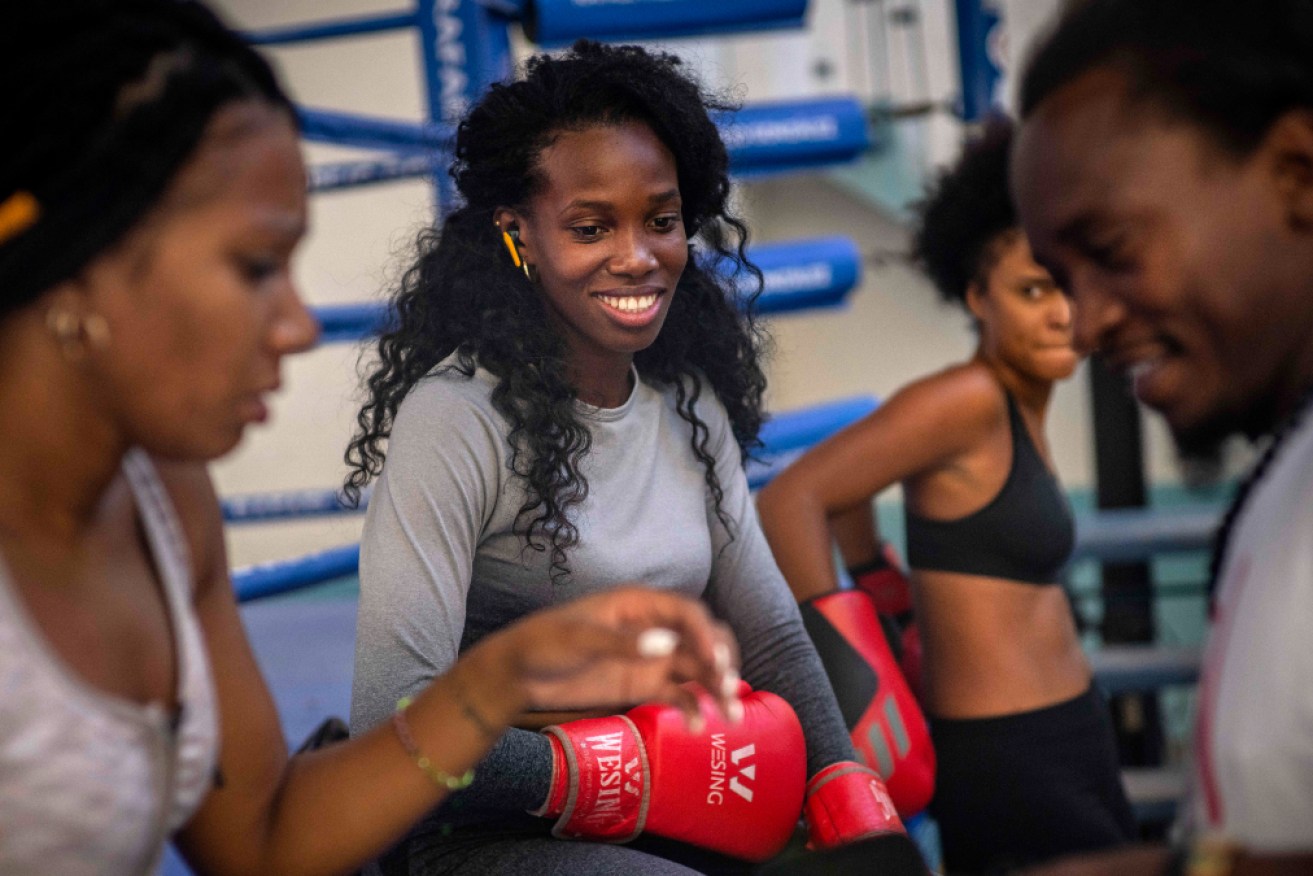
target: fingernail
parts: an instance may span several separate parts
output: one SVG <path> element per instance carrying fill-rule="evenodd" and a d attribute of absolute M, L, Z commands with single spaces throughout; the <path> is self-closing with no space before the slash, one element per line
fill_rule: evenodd
<path fill-rule="evenodd" d="M 649 629 L 640 634 L 637 640 L 637 650 L 641 657 L 657 657 L 668 656 L 674 652 L 678 644 L 679 638 L 678 634 L 670 629 L 657 627 Z"/>
<path fill-rule="evenodd" d="M 725 672 L 722 677 L 721 689 L 721 693 L 724 698 L 736 698 L 740 681 L 740 675 L 736 670 L 730 669 Z"/>
<path fill-rule="evenodd" d="M 697 714 L 688 720 L 688 727 L 690 732 L 695 735 L 699 735 L 704 731 L 706 724 L 705 718 L 701 714 Z"/>
<path fill-rule="evenodd" d="M 727 706 L 727 716 L 731 723 L 736 724 L 741 723 L 744 717 L 744 708 L 742 702 L 737 699 L 731 699 Z"/>
<path fill-rule="evenodd" d="M 714 655 L 715 667 L 717 671 L 722 673 L 730 667 L 730 653 L 729 646 L 722 642 L 714 646 Z"/>

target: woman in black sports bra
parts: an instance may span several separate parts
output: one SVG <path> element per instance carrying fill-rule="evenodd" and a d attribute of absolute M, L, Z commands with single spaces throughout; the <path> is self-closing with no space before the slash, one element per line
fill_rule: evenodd
<path fill-rule="evenodd" d="M 764 530 L 785 576 L 800 602 L 836 589 L 832 539 L 850 566 L 878 565 L 881 551 L 871 511 L 871 498 L 896 482 L 903 486 L 913 598 L 924 650 L 922 694 L 938 759 L 937 789 L 930 809 L 939 822 L 946 866 L 952 872 L 980 872 L 1031 863 L 1071 852 L 1107 847 L 1133 839 L 1134 823 L 1120 784 L 1111 724 L 1079 642 L 1069 602 L 1057 581 L 1074 545 L 1071 514 L 1049 459 L 1043 428 L 1053 385 L 1072 374 L 1079 360 L 1072 347 L 1071 304 L 1046 271 L 1034 262 L 1009 198 L 1007 176 L 1010 127 L 994 124 L 939 183 L 923 207 L 915 252 L 945 298 L 964 306 L 973 318 L 980 342 L 972 359 L 916 381 L 898 392 L 868 417 L 811 450 L 761 492 L 759 506 Z"/>

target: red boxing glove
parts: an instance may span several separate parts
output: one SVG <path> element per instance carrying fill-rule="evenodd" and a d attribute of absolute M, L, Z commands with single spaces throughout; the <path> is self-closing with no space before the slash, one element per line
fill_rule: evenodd
<path fill-rule="evenodd" d="M 905 626 L 910 620 L 913 604 L 910 584 L 902 569 L 897 553 L 889 543 L 883 541 L 880 554 L 876 559 L 848 570 L 855 587 L 870 595 L 879 613 L 892 616 Z"/>
<path fill-rule="evenodd" d="M 899 812 L 909 816 L 925 809 L 934 791 L 935 756 L 926 721 L 894 658 L 869 596 L 857 590 L 839 591 L 809 600 L 800 606 L 803 620 L 824 666 L 859 758 L 880 774 Z"/>
<path fill-rule="evenodd" d="M 918 703 L 924 702 L 923 689 L 923 647 L 918 625 L 912 620 L 900 631 L 898 644 L 897 659 L 902 673 Z"/>
<path fill-rule="evenodd" d="M 807 783 L 805 811 L 810 847 L 819 850 L 843 845 L 864 838 L 887 834 L 907 835 L 889 793 L 878 775 L 868 767 L 852 762 L 839 762 L 823 769 Z"/>
<path fill-rule="evenodd" d="M 848 569 L 855 588 L 870 595 L 879 614 L 894 619 L 898 628 L 896 640 L 891 638 L 890 643 L 905 678 L 919 702 L 922 698 L 922 648 L 920 634 L 915 622 L 910 584 L 896 552 L 888 542 L 882 542 L 880 555 L 875 561 Z"/>
<path fill-rule="evenodd" d="M 545 729 L 553 748 L 553 781 L 545 806 L 534 814 L 559 818 L 552 832 L 557 837 L 626 843 L 645 831 L 750 861 L 763 861 L 778 853 L 792 837 L 803 803 L 806 752 L 802 729 L 791 707 L 780 697 L 740 685 L 744 718 L 732 725 L 719 714 L 709 696 L 699 691 L 700 709 L 707 726 L 696 735 L 689 730 L 679 709 L 661 704 L 643 704 L 623 715 L 575 721 Z"/>

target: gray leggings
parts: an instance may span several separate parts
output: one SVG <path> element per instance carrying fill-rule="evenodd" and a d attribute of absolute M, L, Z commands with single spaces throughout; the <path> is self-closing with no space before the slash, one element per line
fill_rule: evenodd
<path fill-rule="evenodd" d="M 454 852 L 450 848 L 437 855 L 426 854 L 426 850 L 412 845 L 410 873 L 420 876 L 437 876 L 441 874 L 521 874 L 528 876 L 610 876 L 614 874 L 632 874 L 644 876 L 698 876 L 698 872 L 673 861 L 624 846 L 559 841 L 551 838 L 525 838 L 494 841 Z"/>
<path fill-rule="evenodd" d="M 412 874 L 428 876 L 439 874 L 523 874 L 527 876 L 611 876 L 615 874 L 642 876 L 696 876 L 700 874 L 753 874 L 764 876 L 862 876 L 875 872 L 885 876 L 926 876 L 927 870 L 917 847 L 905 836 L 879 836 L 825 852 L 808 852 L 793 846 L 779 857 L 759 868 L 658 838 L 640 838 L 634 845 L 618 846 L 556 840 L 546 836 L 484 836 L 472 842 L 465 836 L 440 840 L 432 833 L 411 842 L 408 859 L 395 860 L 395 869 L 384 869 L 384 876 Z"/>
<path fill-rule="evenodd" d="M 438 830 L 418 831 L 405 846 L 409 867 L 384 866 L 384 875 L 431 876 L 501 874 L 509 876 L 612 876 L 617 873 L 638 876 L 734 876 L 752 873 L 753 865 L 657 837 L 646 836 L 624 845 L 566 841 L 551 838 L 547 821 L 531 818 L 526 823 L 460 829 L 448 832 Z M 398 855 L 389 863 L 399 865 Z"/>

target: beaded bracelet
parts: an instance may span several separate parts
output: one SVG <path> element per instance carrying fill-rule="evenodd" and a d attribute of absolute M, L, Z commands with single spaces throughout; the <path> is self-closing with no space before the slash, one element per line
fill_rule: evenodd
<path fill-rule="evenodd" d="M 398 702 L 392 717 L 392 725 L 398 739 L 406 753 L 414 760 L 416 764 L 434 784 L 449 791 L 456 791 L 469 787 L 475 776 L 475 770 L 467 769 L 464 774 L 458 777 L 441 770 L 419 749 L 414 740 L 404 713 L 413 701 L 410 697 L 403 697 Z"/>

